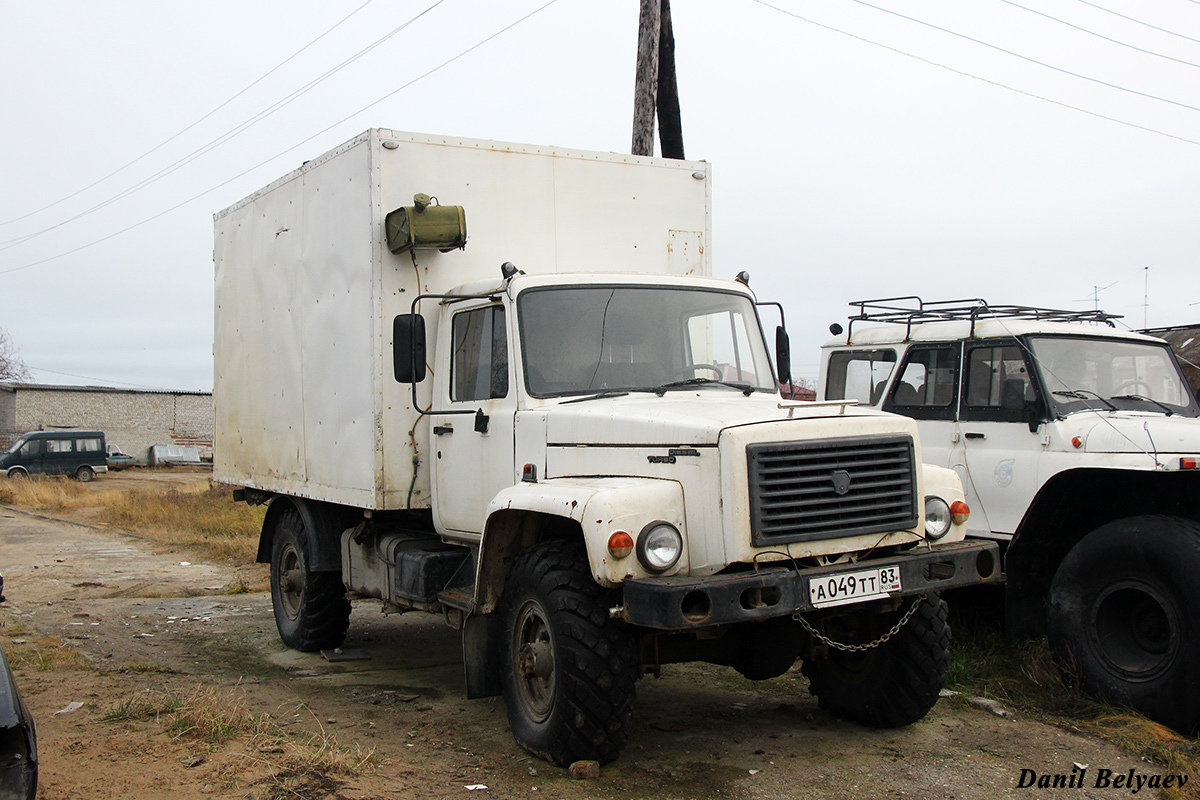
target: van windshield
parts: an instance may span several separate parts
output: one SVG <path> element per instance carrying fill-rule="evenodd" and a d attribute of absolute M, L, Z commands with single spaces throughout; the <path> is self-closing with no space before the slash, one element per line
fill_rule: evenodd
<path fill-rule="evenodd" d="M 1200 407 L 1174 361 L 1167 345 L 1160 343 L 1090 337 L 1031 337 L 1030 345 L 1052 404 L 1059 414 L 1092 409 L 1156 411 L 1193 417 L 1200 416 Z"/>
<path fill-rule="evenodd" d="M 25 437 L 21 437 L 11 444 L 3 453 L 5 455 L 16 452 L 27 440 Z"/>
<path fill-rule="evenodd" d="M 667 391 L 678 388 L 711 387 L 776 392 L 775 378 L 754 307 L 749 297 L 736 292 L 657 286 L 614 286 L 535 287 L 520 294 L 517 305 L 526 385 L 530 396 L 547 397 L 623 391 Z"/>

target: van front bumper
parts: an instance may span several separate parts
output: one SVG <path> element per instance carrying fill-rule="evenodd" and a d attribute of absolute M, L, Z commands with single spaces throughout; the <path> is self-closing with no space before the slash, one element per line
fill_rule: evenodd
<path fill-rule="evenodd" d="M 613 613 L 631 624 L 662 630 L 685 630 L 732 623 L 758 621 L 831 607 L 814 605 L 810 588 L 814 581 L 838 575 L 851 575 L 894 565 L 899 570 L 901 590 L 861 598 L 861 602 L 885 598 L 900 598 L 974 585 L 997 584 L 1003 580 L 997 543 L 975 541 L 950 543 L 876 559 L 819 567 L 796 569 L 781 561 L 752 571 L 702 577 L 678 576 L 627 579 L 623 584 L 623 604 Z M 835 607 L 849 608 L 849 603 Z"/>

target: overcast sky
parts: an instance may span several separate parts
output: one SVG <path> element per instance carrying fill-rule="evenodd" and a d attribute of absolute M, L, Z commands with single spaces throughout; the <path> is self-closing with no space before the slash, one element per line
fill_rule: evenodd
<path fill-rule="evenodd" d="M 1080 309 L 1099 304 L 1136 327 L 1200 323 L 1200 4 L 1195 0 L 803 0 L 674 0 L 673 13 L 686 156 L 713 163 L 713 264 L 718 277 L 749 270 L 759 298 L 783 302 L 792 336 L 795 374 L 816 377 L 820 344 L 854 299 L 908 294 Z M 212 214 L 370 127 L 621 152 L 630 147 L 638 7 L 636 0 L 418 0 L 139 2 L 100 3 L 4 0 L 0 45 L 0 317 L 37 382 L 205 390 L 212 388 Z"/>

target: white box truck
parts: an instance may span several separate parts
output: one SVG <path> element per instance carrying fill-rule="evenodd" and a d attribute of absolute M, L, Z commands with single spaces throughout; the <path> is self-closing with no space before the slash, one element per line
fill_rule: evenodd
<path fill-rule="evenodd" d="M 787 378 L 786 332 L 776 331 L 777 375 L 747 281 L 710 278 L 710 177 L 708 164 L 402 133 L 374 128 L 216 215 L 215 475 L 250 503 L 268 503 L 258 558 L 270 564 L 275 618 L 284 643 L 304 651 L 336 647 L 347 633 L 352 599 L 373 598 L 394 609 L 436 611 L 462 630 L 468 696 L 504 695 L 516 742 L 555 764 L 615 758 L 628 737 L 637 679 L 666 663 L 699 660 L 731 666 L 754 680 L 783 674 L 799 659 L 823 708 L 877 727 L 908 724 L 925 716 L 945 681 L 949 635 L 940 590 L 999 579 L 996 545 L 963 542 L 968 509 L 953 471 L 922 465 L 913 421 L 846 405 L 784 402 L 776 385 Z"/>

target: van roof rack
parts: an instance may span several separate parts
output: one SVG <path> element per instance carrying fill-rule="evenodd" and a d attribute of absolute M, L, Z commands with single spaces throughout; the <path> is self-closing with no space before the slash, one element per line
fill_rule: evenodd
<path fill-rule="evenodd" d="M 1098 310 L 1064 310 L 1015 305 L 994 305 L 981 298 L 926 302 L 918 296 L 899 296 L 850 302 L 850 307 L 858 309 L 858 314 L 849 318 L 849 335 L 856 321 L 867 321 L 885 323 L 902 323 L 907 325 L 906 340 L 913 324 L 934 321 L 970 320 L 971 324 L 971 336 L 975 336 L 975 322 L 980 319 L 1014 319 L 1065 322 L 1099 322 L 1115 328 L 1114 321 L 1123 317 Z"/>

